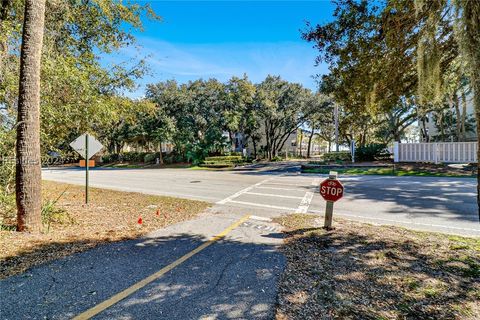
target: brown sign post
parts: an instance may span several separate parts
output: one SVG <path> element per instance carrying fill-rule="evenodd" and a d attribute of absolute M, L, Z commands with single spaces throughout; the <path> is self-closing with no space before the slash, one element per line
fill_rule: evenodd
<path fill-rule="evenodd" d="M 327 202 L 326 204 L 324 229 L 332 229 L 333 213 L 333 208 L 334 202 L 338 200 L 343 197 L 344 192 L 344 188 L 342 184 L 337 179 L 337 172 L 333 171 L 330 171 L 329 178 L 321 182 L 319 190 L 321 195 Z"/>

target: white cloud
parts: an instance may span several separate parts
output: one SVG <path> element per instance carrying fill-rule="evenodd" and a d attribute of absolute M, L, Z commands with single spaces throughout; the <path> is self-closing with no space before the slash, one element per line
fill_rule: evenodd
<path fill-rule="evenodd" d="M 148 38 L 138 38 L 139 48 L 127 48 L 120 51 L 118 58 L 145 58 L 153 74 L 141 81 L 141 88 L 147 83 L 160 81 L 173 78 L 180 82 L 202 78 L 216 78 L 222 81 L 226 81 L 232 76 L 242 76 L 245 72 L 253 82 L 261 82 L 268 74 L 279 75 L 286 80 L 300 83 L 312 89 L 316 89 L 316 84 L 312 76 L 316 74 L 326 72 L 326 66 L 315 67 L 314 62 L 317 52 L 307 43 L 291 42 L 269 43 L 250 43 L 246 44 L 234 43 L 192 44 L 175 44 Z"/>

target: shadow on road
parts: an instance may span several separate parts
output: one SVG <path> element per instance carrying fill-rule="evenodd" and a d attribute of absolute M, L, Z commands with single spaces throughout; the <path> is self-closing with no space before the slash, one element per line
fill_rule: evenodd
<path fill-rule="evenodd" d="M 222 240 L 208 247 L 163 276 L 122 301 L 101 313 L 98 318 L 144 319 L 148 318 L 167 319 L 198 319 L 202 317 L 212 317 L 216 319 L 269 319 L 273 317 L 276 294 L 277 280 L 282 271 L 284 263 L 282 255 L 271 245 L 248 243 L 230 240 Z M 70 256 L 33 268 L 25 273 L 0 281 L 2 319 L 22 319 L 26 318 L 41 319 L 65 319 L 70 318 L 96 305 L 163 268 L 207 241 L 205 238 L 188 234 L 182 234 L 177 236 L 135 240 L 103 245 L 88 251 Z"/>

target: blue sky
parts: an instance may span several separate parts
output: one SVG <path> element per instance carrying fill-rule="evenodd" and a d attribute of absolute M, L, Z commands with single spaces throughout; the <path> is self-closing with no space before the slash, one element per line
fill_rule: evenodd
<path fill-rule="evenodd" d="M 313 75 L 325 73 L 328 67 L 324 65 L 315 67 L 314 62 L 317 52 L 312 46 L 301 39 L 300 30 L 305 28 L 305 21 L 316 23 L 328 22 L 331 17 L 334 6 L 328 1 L 149 1 L 156 13 L 162 17 L 162 22 L 145 20 L 145 29 L 143 33 L 136 32 L 137 46 L 122 49 L 114 59 L 127 60 L 134 58 L 145 58 L 152 73 L 139 82 L 140 87 L 132 96 L 142 96 L 145 84 L 173 78 L 182 83 L 200 78 L 216 78 L 224 82 L 232 76 L 242 76 L 245 72 L 253 82 L 260 82 L 269 74 L 279 75 L 289 81 L 298 82 L 311 89 L 316 90 L 316 84 Z"/>

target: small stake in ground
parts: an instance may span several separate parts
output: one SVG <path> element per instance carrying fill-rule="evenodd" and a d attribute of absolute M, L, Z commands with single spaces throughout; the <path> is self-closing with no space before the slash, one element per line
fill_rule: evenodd
<path fill-rule="evenodd" d="M 327 202 L 326 204 L 324 228 L 328 230 L 332 229 L 333 215 L 333 208 L 334 202 L 338 200 L 343 197 L 344 189 L 343 185 L 337 179 L 337 172 L 333 171 L 330 171 L 329 178 L 321 182 L 319 190 L 321 195 Z"/>

